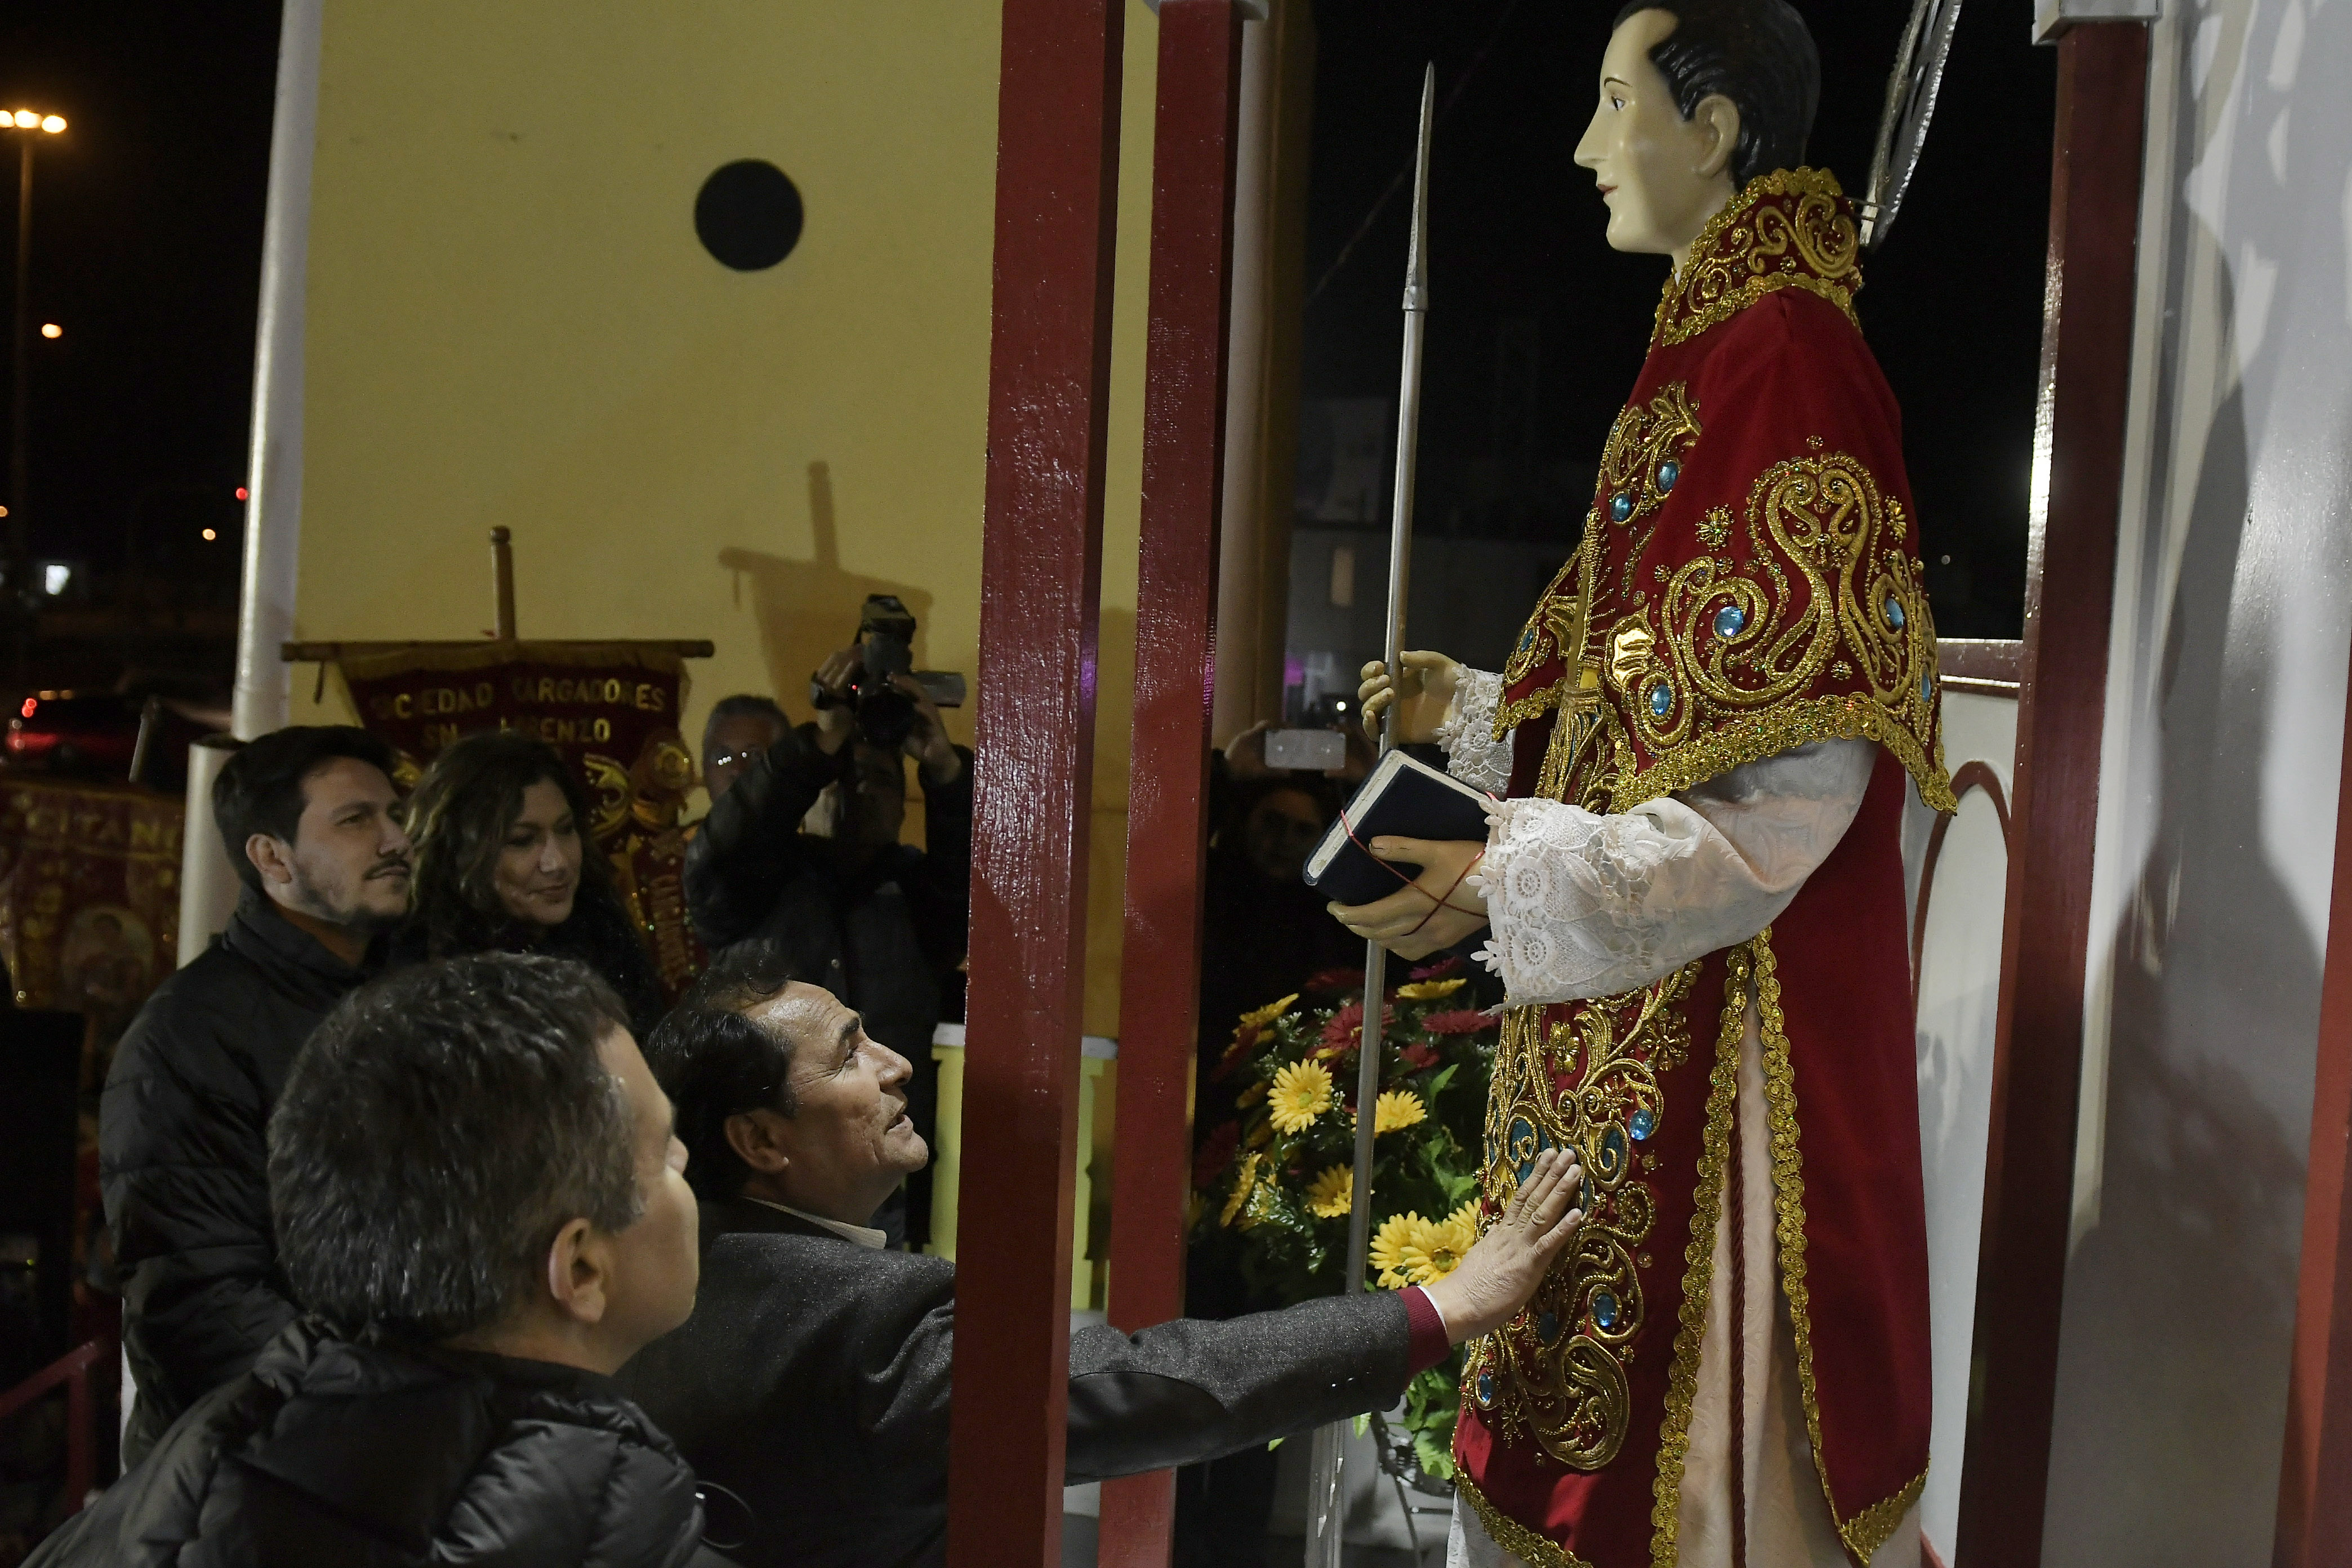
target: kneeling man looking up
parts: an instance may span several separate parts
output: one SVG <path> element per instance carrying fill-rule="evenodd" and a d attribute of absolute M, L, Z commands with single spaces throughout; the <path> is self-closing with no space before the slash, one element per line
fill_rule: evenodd
<path fill-rule="evenodd" d="M 695 1313 L 682 1329 L 647 1347 L 621 1374 L 624 1387 L 679 1445 L 701 1478 L 730 1491 L 750 1517 L 713 1528 L 712 1541 L 744 1564 L 844 1564 L 891 1568 L 944 1561 L 954 1283 L 951 1262 L 885 1249 L 866 1223 L 902 1178 L 929 1159 L 905 1112 L 909 1063 L 866 1035 L 860 1017 L 820 986 L 796 982 L 774 951 L 749 943 L 723 953 L 650 1041 L 652 1067 L 675 1104 L 701 1208 L 701 1287 Z M 1571 1158 L 1546 1158 L 1507 1213 L 1450 1275 L 1423 1289 L 1341 1295 L 1226 1321 L 1180 1320 L 1129 1335 L 1104 1326 L 1072 1331 L 1066 1479 L 1073 1483 L 1200 1461 L 1395 1403 L 1410 1377 L 1459 1342 L 1504 1324 L 1522 1307 L 1582 1216 L 1568 1205 L 1580 1178 Z M 987 1216 L 965 1211 L 966 1245 L 981 1245 Z"/>
<path fill-rule="evenodd" d="M 694 1478 L 671 1444 L 609 1380 L 614 1367 L 688 1314 L 697 1279 L 696 1210 L 667 1103 L 646 1068 L 613 991 L 581 964 L 545 956 L 464 957 L 410 970 L 357 992 L 327 1017 L 299 1056 L 269 1126 L 268 1172 L 280 1268 L 308 1314 L 286 1325 L 246 1372 L 194 1403 L 143 1462 L 34 1553 L 37 1567 L 497 1563 L 504 1568 L 706 1568 L 724 1561 L 704 1549 Z"/>

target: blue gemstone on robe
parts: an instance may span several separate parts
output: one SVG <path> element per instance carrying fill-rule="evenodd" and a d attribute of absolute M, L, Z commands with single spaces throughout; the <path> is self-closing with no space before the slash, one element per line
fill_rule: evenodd
<path fill-rule="evenodd" d="M 1482 1406 L 1491 1405 L 1493 1395 L 1493 1380 L 1491 1373 L 1482 1369 L 1476 1379 L 1476 1397 Z"/>
<path fill-rule="evenodd" d="M 1713 622 L 1715 635 L 1720 639 L 1727 640 L 1737 636 L 1745 626 L 1745 610 L 1737 605 L 1727 605 L 1718 609 Z"/>
<path fill-rule="evenodd" d="M 1885 618 L 1891 628 L 1900 631 L 1906 626 L 1906 616 L 1903 606 L 1895 597 L 1889 595 L 1883 605 Z"/>
<path fill-rule="evenodd" d="M 1612 1170 L 1622 1164 L 1627 1155 L 1626 1141 L 1623 1131 L 1612 1124 L 1606 1129 L 1601 1139 L 1605 1167 Z"/>
<path fill-rule="evenodd" d="M 1524 652 L 1533 646 L 1536 637 L 1535 627 L 1529 626 L 1524 633 L 1518 647 L 1519 651 Z"/>
<path fill-rule="evenodd" d="M 1612 496 L 1610 502 L 1610 515 L 1612 522 L 1624 523 L 1632 514 L 1633 504 L 1631 496 L 1623 491 Z"/>
<path fill-rule="evenodd" d="M 1635 1141 L 1646 1141 L 1655 1131 L 1656 1120 L 1653 1110 L 1647 1107 L 1639 1107 L 1633 1113 L 1629 1121 L 1628 1129 L 1631 1137 Z"/>
<path fill-rule="evenodd" d="M 1613 1331 L 1619 1324 L 1621 1314 L 1621 1304 L 1612 1292 L 1605 1289 L 1595 1289 L 1591 1299 L 1590 1307 L 1592 1321 L 1597 1327 L 1605 1331 Z"/>
<path fill-rule="evenodd" d="M 1932 672 L 1923 677 L 1920 691 L 1923 701 L 1932 701 L 1934 694 L 1935 677 Z"/>
<path fill-rule="evenodd" d="M 1672 491 L 1679 479 L 1679 463 L 1673 459 L 1668 459 L 1660 465 L 1656 477 L 1656 488 L 1662 494 Z"/>
<path fill-rule="evenodd" d="M 1538 1340 L 1542 1344 L 1549 1345 L 1554 1342 L 1559 1336 L 1560 1325 L 1556 1312 L 1547 1310 L 1538 1314 L 1536 1325 Z"/>
<path fill-rule="evenodd" d="M 1654 717 L 1663 720 L 1672 711 L 1673 695 L 1671 686 L 1662 682 L 1651 688 L 1648 700 L 1649 708 Z"/>

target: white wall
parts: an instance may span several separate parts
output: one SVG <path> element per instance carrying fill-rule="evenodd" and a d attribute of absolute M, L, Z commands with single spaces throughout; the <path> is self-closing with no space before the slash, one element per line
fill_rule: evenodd
<path fill-rule="evenodd" d="M 2082 1160 L 2068 1275 L 2044 1561 L 2056 1565 L 2258 1564 L 2269 1561 L 2284 1416 L 2352 608 L 2347 605 L 2347 471 L 2352 438 L 2352 0 L 2169 0 L 2155 26 L 2131 441 L 2116 587 L 2094 905 Z"/>
<path fill-rule="evenodd" d="M 1916 978 L 1916 1047 L 1929 1268 L 1933 1405 L 1928 1479 L 1921 1500 L 1921 1528 L 1948 1563 L 1953 1558 L 1961 1477 L 1989 1131 L 2008 859 L 2000 812 L 1982 788 L 1970 787 L 1948 827 L 1936 865 Z M 1997 777 L 2004 804 L 2011 794 L 2018 705 L 2016 699 L 1946 688 L 1942 706 L 1942 733 L 1948 767 L 1957 775 L 1971 762 L 1984 762 Z M 1908 908 L 1916 913 L 1927 848 L 1938 818 L 1913 792 L 1906 792 L 1904 839 Z"/>

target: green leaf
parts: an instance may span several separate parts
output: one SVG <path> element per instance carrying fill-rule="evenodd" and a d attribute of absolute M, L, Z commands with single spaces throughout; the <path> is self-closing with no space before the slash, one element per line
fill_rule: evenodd
<path fill-rule="evenodd" d="M 1355 1435 L 1360 1437 L 1365 1435 L 1369 1428 L 1370 1417 L 1368 1414 L 1360 1414 L 1353 1418 L 1353 1430 Z"/>

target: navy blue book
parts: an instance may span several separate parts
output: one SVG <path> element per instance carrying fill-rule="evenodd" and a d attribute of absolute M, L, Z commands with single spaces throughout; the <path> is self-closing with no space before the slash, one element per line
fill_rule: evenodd
<path fill-rule="evenodd" d="M 1307 864 L 1303 879 L 1333 901 L 1346 906 L 1369 903 L 1396 891 L 1422 871 L 1417 864 L 1380 861 L 1360 846 L 1384 836 L 1434 840 L 1472 840 L 1484 843 L 1487 836 L 1486 796 L 1474 787 L 1398 750 L 1385 755 L 1361 784 Z"/>

